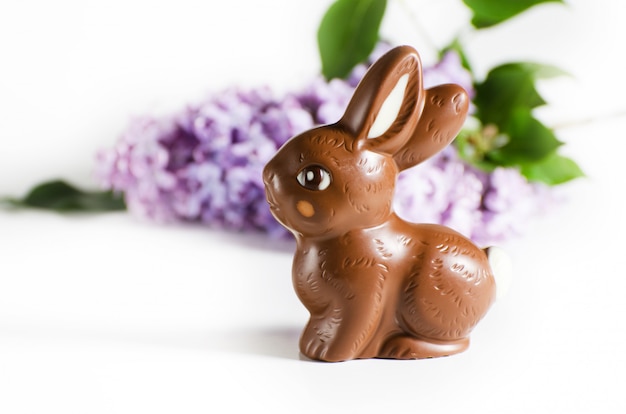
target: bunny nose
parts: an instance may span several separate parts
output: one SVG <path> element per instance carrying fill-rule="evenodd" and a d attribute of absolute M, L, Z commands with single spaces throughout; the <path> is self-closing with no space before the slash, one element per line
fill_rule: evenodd
<path fill-rule="evenodd" d="M 266 188 L 270 187 L 272 184 L 274 177 L 274 175 L 269 168 L 265 167 L 262 174 L 263 178 L 263 182 Z"/>
<path fill-rule="evenodd" d="M 270 173 L 266 168 L 263 172 L 262 176 L 263 182 L 266 192 L 272 189 L 273 187 L 274 174 Z"/>
<path fill-rule="evenodd" d="M 265 168 L 263 172 L 263 182 L 265 187 L 265 191 L 267 199 L 269 203 L 273 205 L 274 195 L 278 190 L 278 182 L 276 174 L 272 172 L 272 170 Z"/>

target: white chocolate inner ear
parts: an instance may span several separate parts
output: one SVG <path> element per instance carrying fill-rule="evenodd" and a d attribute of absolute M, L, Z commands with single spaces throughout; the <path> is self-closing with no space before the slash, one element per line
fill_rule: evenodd
<path fill-rule="evenodd" d="M 404 97 L 409 78 L 409 74 L 404 74 L 398 81 L 396 85 L 385 100 L 380 109 L 372 126 L 369 131 L 367 138 L 375 138 L 384 134 L 395 121 L 400 111 Z"/>

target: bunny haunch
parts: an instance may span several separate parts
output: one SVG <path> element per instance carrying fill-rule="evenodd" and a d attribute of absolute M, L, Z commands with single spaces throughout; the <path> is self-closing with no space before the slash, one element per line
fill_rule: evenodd
<path fill-rule="evenodd" d="M 447 84 L 424 90 L 422 83 L 421 62 L 416 51 L 407 45 L 391 50 L 372 65 L 356 89 L 344 115 L 337 123 L 314 128 L 290 139 L 266 166 L 263 175 L 268 203 L 275 218 L 295 235 L 297 242 L 292 275 L 296 293 L 311 315 L 300 339 L 300 351 L 309 358 L 328 361 L 338 361 L 360 358 L 387 358 L 410 359 L 450 355 L 467 349 L 471 331 L 485 314 L 495 298 L 495 280 L 487 253 L 461 234 L 441 225 L 406 223 L 394 213 L 392 204 L 396 179 L 400 171 L 415 166 L 447 146 L 456 135 L 464 122 L 469 104 L 467 93 L 459 85 Z"/>

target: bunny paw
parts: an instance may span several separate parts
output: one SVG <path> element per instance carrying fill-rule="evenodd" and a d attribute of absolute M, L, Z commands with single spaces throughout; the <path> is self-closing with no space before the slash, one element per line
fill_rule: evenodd
<path fill-rule="evenodd" d="M 469 338 L 463 338 L 458 340 L 442 342 L 432 342 L 408 336 L 397 336 L 388 340 L 384 345 L 380 353 L 379 358 L 401 359 L 420 359 L 447 356 L 455 354 L 464 351 L 469 345 Z"/>
<path fill-rule="evenodd" d="M 301 353 L 308 358 L 315 360 L 330 362 L 337 362 L 355 358 L 350 352 L 342 352 L 342 350 L 331 342 L 322 340 L 317 337 L 308 340 L 302 339 L 300 346 Z"/>
<path fill-rule="evenodd" d="M 310 359 L 331 362 L 345 361 L 354 358 L 353 352 L 351 352 L 349 345 L 345 346 L 341 346 L 341 341 L 338 341 L 336 337 L 333 337 L 327 333 L 318 331 L 315 326 L 309 325 L 305 330 L 300 341 L 300 349 L 302 354 Z"/>

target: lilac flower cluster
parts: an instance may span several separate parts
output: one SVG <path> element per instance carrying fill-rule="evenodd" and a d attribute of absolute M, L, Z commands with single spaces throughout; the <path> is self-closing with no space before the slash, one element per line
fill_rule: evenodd
<path fill-rule="evenodd" d="M 134 120 L 123 133 L 114 147 L 102 151 L 97 155 L 96 176 L 102 188 L 122 192 L 129 210 L 139 216 L 162 222 L 176 220 L 201 222 L 216 227 L 242 231 L 262 231 L 274 237 L 287 237 L 287 232 L 273 219 L 266 204 L 261 174 L 263 167 L 283 143 L 291 137 L 318 124 L 334 122 L 340 118 L 358 81 L 365 71 L 365 66 L 359 66 L 347 81 L 316 79 L 300 92 L 278 97 L 267 88 L 246 90 L 228 89 L 169 117 L 144 117 Z M 498 169 L 489 174 L 470 167 L 457 156 L 455 148 L 451 146 L 418 167 L 405 172 L 399 177 L 395 204 L 398 214 L 413 221 L 442 223 L 458 230 L 482 244 L 501 241 L 519 230 L 537 210 L 546 196 L 540 187 L 529 184 L 515 169 Z M 458 83 L 472 93 L 471 75 L 461 66 L 459 56 L 450 51 L 435 65 L 424 70 L 425 86 L 449 82 Z M 372 58 L 385 51 L 376 50 Z"/>
<path fill-rule="evenodd" d="M 123 192 L 128 209 L 139 216 L 163 222 L 178 219 L 203 222 L 213 226 L 239 230 L 258 230 L 282 235 L 283 231 L 271 216 L 266 205 L 261 173 L 264 166 L 284 142 L 296 133 L 315 126 L 311 115 L 295 97 L 276 98 L 268 88 L 250 90 L 229 89 L 168 118 L 140 118 L 133 121 L 114 147 L 98 153 L 96 174 L 103 188 Z"/>
<path fill-rule="evenodd" d="M 513 236 L 522 234 L 530 219 L 535 215 L 540 213 L 555 200 L 545 185 L 529 183 L 515 168 L 496 168 L 493 172 L 488 173 L 470 166 L 460 158 L 454 146 L 450 146 L 416 168 L 403 171 L 398 178 L 394 208 L 399 216 L 414 222 L 426 222 L 443 224 L 456 230 L 469 237 L 480 245 L 488 245 L 505 241 Z"/>

